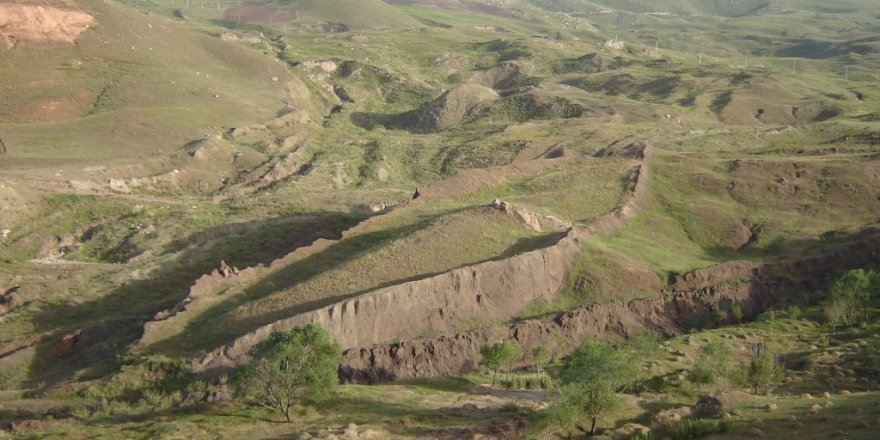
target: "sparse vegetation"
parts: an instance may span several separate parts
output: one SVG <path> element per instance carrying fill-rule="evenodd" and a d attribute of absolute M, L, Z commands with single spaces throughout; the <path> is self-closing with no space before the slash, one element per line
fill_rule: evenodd
<path fill-rule="evenodd" d="M 420 438 L 577 436 L 588 431 L 609 438 L 874 438 L 878 425 L 880 267 L 875 259 L 880 214 L 877 153 L 880 46 L 870 21 L 878 16 L 872 0 L 736 0 L 503 0 L 274 0 L 203 2 L 140 0 L 41 0 L 35 17 L 26 2 L 0 2 L 0 356 L 0 437 L 29 438 Z M 212 373 L 244 364 L 250 348 L 277 328 L 320 321 L 345 352 L 314 326 L 274 335 L 253 351 L 253 362 L 231 381 Z M 290 373 L 296 361 L 313 364 L 307 375 Z M 572 247 L 554 246 L 569 227 Z M 304 355 L 320 345 L 323 361 Z M 710 406 L 711 420 L 691 405 Z"/>

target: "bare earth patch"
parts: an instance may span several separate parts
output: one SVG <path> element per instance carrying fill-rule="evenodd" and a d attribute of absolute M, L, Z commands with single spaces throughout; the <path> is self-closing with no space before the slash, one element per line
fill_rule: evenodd
<path fill-rule="evenodd" d="M 94 17 L 84 12 L 73 10 L 68 10 L 47 6 L 37 6 L 14 3 L 0 5 L 0 38 L 6 46 L 11 47 L 19 40 L 38 41 L 73 42 L 95 22 Z"/>

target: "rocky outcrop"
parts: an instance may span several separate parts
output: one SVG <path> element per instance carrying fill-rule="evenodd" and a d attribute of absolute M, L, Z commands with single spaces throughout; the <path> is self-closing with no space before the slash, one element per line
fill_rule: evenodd
<path fill-rule="evenodd" d="M 770 307 L 795 300 L 822 287 L 841 271 L 853 267 L 880 265 L 880 230 L 871 230 L 859 241 L 824 256 L 797 261 L 757 266 L 746 263 L 729 263 L 697 271 L 681 277 L 673 291 L 647 299 L 591 305 L 543 319 L 529 320 L 502 327 L 488 327 L 451 336 L 419 340 L 410 340 L 387 345 L 375 345 L 346 351 L 340 371 L 342 377 L 350 382 L 369 383 L 407 378 L 466 373 L 475 370 L 481 357 L 479 351 L 482 346 L 504 340 L 516 340 L 526 353 L 540 345 L 548 347 L 555 356 L 567 355 L 587 334 L 603 339 L 625 337 L 646 330 L 672 335 L 709 323 L 713 325 L 730 324 L 724 318 L 719 322 L 719 311 L 728 311 L 735 305 L 740 305 L 745 319 L 751 319 Z"/>
<path fill-rule="evenodd" d="M 299 174 L 308 167 L 308 163 L 300 160 L 296 153 L 290 153 L 283 157 L 277 162 L 264 174 L 257 180 L 257 185 L 262 189 L 266 189 Z"/>
<path fill-rule="evenodd" d="M 84 12 L 72 10 L 61 9 L 49 6 L 39 6 L 16 3 L 0 4 L 0 39 L 8 46 L 14 46 L 17 41 L 47 41 L 72 43 L 95 22 L 94 17 Z"/>
<path fill-rule="evenodd" d="M 566 230 L 572 228 L 572 224 L 552 216 L 534 212 L 524 208 L 514 208 L 509 202 L 498 199 L 494 199 L 490 205 L 494 209 L 498 210 L 507 215 L 514 215 L 527 227 L 537 232 L 542 232 L 546 225 L 553 229 L 562 230 Z"/>
<path fill-rule="evenodd" d="M 264 326 L 193 362 L 193 370 L 197 372 L 217 372 L 236 367 L 246 362 L 250 348 L 276 331 L 284 331 L 311 323 L 318 323 L 328 330 L 343 348 L 351 348 L 409 338 L 415 338 L 431 333 L 448 333 L 458 331 L 463 323 L 485 320 L 508 320 L 515 317 L 536 300 L 550 301 L 564 285 L 569 266 L 581 249 L 576 231 L 570 229 L 554 244 L 546 248 L 521 254 L 505 260 L 487 262 L 460 268 L 440 275 L 376 290 L 324 308 L 305 313 Z"/>

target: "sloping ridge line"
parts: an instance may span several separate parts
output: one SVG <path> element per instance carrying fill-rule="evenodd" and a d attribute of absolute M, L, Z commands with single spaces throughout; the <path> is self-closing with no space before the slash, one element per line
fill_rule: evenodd
<path fill-rule="evenodd" d="M 477 369 L 482 346 L 505 340 L 516 340 L 527 354 L 537 346 L 545 346 L 556 356 L 563 356 L 571 352 L 588 335 L 603 339 L 627 337 L 642 331 L 651 330 L 668 336 L 682 333 L 700 322 L 717 319 L 720 311 L 729 312 L 735 304 L 740 306 L 745 320 L 752 319 L 770 307 L 801 299 L 806 292 L 819 292 L 839 271 L 867 265 L 880 266 L 880 230 L 874 229 L 867 238 L 824 256 L 797 261 L 760 265 L 743 262 L 726 263 L 692 272 L 676 281 L 672 291 L 653 298 L 587 306 L 541 319 L 527 320 L 507 326 L 488 327 L 454 335 L 346 350 L 339 373 L 344 380 L 356 383 L 372 383 L 410 378 L 468 373 Z M 733 324 L 731 313 L 728 318 L 715 324 L 722 325 Z M 794 276 L 782 277 L 775 274 L 790 274 Z"/>
<path fill-rule="evenodd" d="M 274 322 L 249 333 L 193 362 L 192 369 L 198 373 L 219 372 L 237 367 L 249 360 L 248 351 L 275 331 L 284 331 L 311 323 L 317 323 L 324 327 L 344 349 L 419 337 L 436 332 L 455 332 L 457 325 L 482 317 L 509 319 L 514 317 L 537 299 L 549 300 L 562 288 L 566 280 L 569 265 L 579 252 L 580 246 L 576 231 L 570 228 L 553 246 L 517 255 L 505 260 L 486 262 L 460 268 L 432 277 L 383 288 L 319 309 Z"/>
<path fill-rule="evenodd" d="M 190 287 L 187 296 L 174 307 L 161 311 L 150 321 L 145 323 L 143 336 L 132 346 L 135 351 L 163 339 L 168 335 L 163 333 L 166 329 L 175 327 L 190 316 L 206 309 L 222 299 L 220 294 L 236 286 L 245 285 L 259 279 L 261 275 L 269 274 L 324 250 L 346 239 L 359 234 L 382 220 L 390 211 L 370 217 L 346 230 L 342 231 L 339 239 L 331 239 L 319 238 L 309 245 L 298 248 L 266 265 L 257 265 L 225 274 L 217 269 L 198 278 Z"/>
<path fill-rule="evenodd" d="M 324 308 L 304 313 L 263 326 L 189 363 L 195 373 L 217 374 L 239 367 L 248 361 L 250 349 L 276 331 L 284 331 L 312 323 L 321 324 L 344 349 L 349 349 L 422 337 L 427 334 L 455 332 L 464 324 L 477 320 L 506 321 L 514 318 L 537 300 L 551 301 L 565 285 L 569 270 L 581 249 L 580 240 L 581 232 L 572 227 L 552 246 L 517 255 L 504 260 L 490 261 L 463 267 L 432 277 L 378 289 Z M 649 192 L 649 177 L 647 164 L 652 147 L 646 145 L 644 159 L 630 171 L 630 192 L 618 208 L 595 221 L 596 228 L 587 228 L 587 234 L 606 233 L 622 226 L 636 215 Z"/>

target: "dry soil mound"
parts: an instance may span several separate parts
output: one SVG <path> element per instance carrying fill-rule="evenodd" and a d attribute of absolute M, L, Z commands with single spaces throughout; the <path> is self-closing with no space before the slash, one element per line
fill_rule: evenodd
<path fill-rule="evenodd" d="M 466 84 L 448 91 L 439 97 L 411 113 L 404 123 L 404 127 L 412 131 L 425 133 L 441 131 L 457 127 L 476 118 L 493 102 L 500 96 L 493 90 L 485 86 L 474 84 Z"/>
<path fill-rule="evenodd" d="M 17 3 L 0 4 L 0 37 L 7 46 L 12 46 L 19 40 L 73 42 L 94 23 L 94 17 L 84 12 L 72 10 L 65 10 L 47 6 L 36 6 Z"/>

